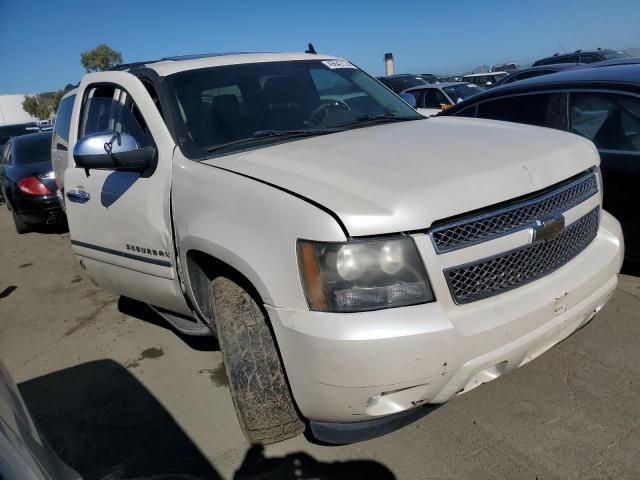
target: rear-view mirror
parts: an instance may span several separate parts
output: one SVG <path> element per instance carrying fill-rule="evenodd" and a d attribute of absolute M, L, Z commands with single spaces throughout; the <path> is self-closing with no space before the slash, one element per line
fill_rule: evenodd
<path fill-rule="evenodd" d="M 92 169 L 123 169 L 143 171 L 149 169 L 155 165 L 156 155 L 156 149 L 152 147 L 139 147 L 133 136 L 125 133 L 108 132 L 106 133 L 97 133 L 88 135 L 79 140 L 74 147 L 73 154 L 76 166 L 87 170 Z"/>

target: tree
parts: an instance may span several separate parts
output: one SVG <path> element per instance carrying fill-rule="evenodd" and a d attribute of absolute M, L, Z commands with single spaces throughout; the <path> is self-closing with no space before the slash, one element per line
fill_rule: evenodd
<path fill-rule="evenodd" d="M 30 114 L 32 116 L 42 120 L 49 118 L 50 114 L 49 108 L 45 103 L 40 101 L 37 95 L 32 95 L 30 96 L 26 96 L 22 104 L 23 110 Z"/>
<path fill-rule="evenodd" d="M 59 90 L 55 92 L 54 92 L 52 96 L 51 106 L 54 113 L 57 112 L 60 102 L 66 91 L 64 90 Z"/>
<path fill-rule="evenodd" d="M 114 50 L 105 44 L 100 44 L 95 49 L 81 53 L 81 63 L 87 72 L 93 72 L 107 70 L 118 64 L 122 63 L 122 57 L 121 53 Z"/>
<path fill-rule="evenodd" d="M 65 92 L 62 89 L 57 91 L 47 92 L 38 95 L 26 96 L 22 104 L 23 110 L 35 117 L 42 120 L 50 118 L 56 113 L 62 98 Z"/>

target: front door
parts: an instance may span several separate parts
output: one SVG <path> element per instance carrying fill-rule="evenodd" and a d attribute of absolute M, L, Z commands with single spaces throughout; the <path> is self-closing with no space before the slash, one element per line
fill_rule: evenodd
<path fill-rule="evenodd" d="M 640 224 L 637 207 L 640 196 L 639 192 L 640 178 L 640 97 L 616 92 L 585 92 L 570 93 L 569 111 L 570 131 L 591 139 L 598 149 L 601 157 L 601 168 L 604 186 L 604 208 L 616 217 L 620 222 L 624 232 L 627 260 L 640 261 Z"/>
<path fill-rule="evenodd" d="M 138 78 L 126 72 L 113 71 L 86 75 L 79 87 L 69 137 L 69 166 L 64 173 L 65 202 L 73 249 L 89 273 L 99 285 L 135 299 L 180 313 L 189 313 L 177 278 L 171 219 L 170 200 L 173 149 L 175 145 L 161 115 L 149 94 Z M 88 134 L 117 132 L 133 135 L 139 147 L 155 147 L 157 154 L 157 165 L 151 173 L 110 169 L 86 169 L 75 166 L 72 152 L 76 142 Z"/>

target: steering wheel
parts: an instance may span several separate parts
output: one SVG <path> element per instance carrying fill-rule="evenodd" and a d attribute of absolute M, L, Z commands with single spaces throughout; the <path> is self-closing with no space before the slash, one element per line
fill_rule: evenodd
<path fill-rule="evenodd" d="M 314 125 L 319 125 L 328 118 L 329 110 L 350 111 L 352 110 L 343 102 L 338 100 L 331 100 L 330 102 L 322 104 L 315 109 L 311 114 L 309 118 L 309 122 Z"/>

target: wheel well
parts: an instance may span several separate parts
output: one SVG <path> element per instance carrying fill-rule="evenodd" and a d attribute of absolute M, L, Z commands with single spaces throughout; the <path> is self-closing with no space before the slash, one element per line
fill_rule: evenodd
<path fill-rule="evenodd" d="M 299 416 L 304 418 L 297 404 L 290 385 L 286 369 L 270 317 L 264 306 L 264 302 L 261 296 L 250 280 L 240 272 L 226 263 L 206 253 L 196 250 L 191 250 L 186 253 L 187 273 L 197 307 L 209 323 L 218 337 L 217 329 L 210 299 L 209 286 L 211 281 L 218 276 L 224 276 L 234 281 L 253 297 L 263 314 L 272 336 L 285 376 L 289 392 Z"/>
<path fill-rule="evenodd" d="M 231 279 L 239 285 L 253 297 L 262 309 L 264 303 L 259 293 L 252 283 L 240 272 L 226 263 L 206 253 L 196 250 L 189 250 L 186 255 L 186 263 L 189 282 L 194 299 L 200 312 L 211 325 L 215 328 L 215 321 L 210 300 L 209 286 L 211 281 L 218 276 L 224 276 Z"/>

